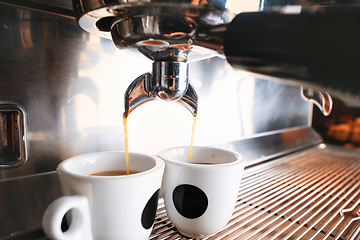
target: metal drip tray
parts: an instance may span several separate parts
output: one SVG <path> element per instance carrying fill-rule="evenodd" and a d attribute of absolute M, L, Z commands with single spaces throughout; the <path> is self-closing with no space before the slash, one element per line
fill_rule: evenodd
<path fill-rule="evenodd" d="M 356 150 L 346 149 L 333 146 L 326 146 L 322 144 L 317 147 L 286 156 L 273 161 L 246 169 L 239 193 L 236 207 L 232 218 L 224 230 L 207 239 L 327 239 L 358 239 L 360 219 L 360 152 Z M 187 239 L 180 235 L 167 217 L 163 201 L 160 199 L 155 225 L 150 239 Z"/>

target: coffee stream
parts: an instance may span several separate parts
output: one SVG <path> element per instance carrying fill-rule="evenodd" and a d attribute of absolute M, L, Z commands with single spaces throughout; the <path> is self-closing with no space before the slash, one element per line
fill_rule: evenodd
<path fill-rule="evenodd" d="M 124 139 L 125 148 L 126 166 L 126 175 L 128 175 L 130 174 L 129 167 L 129 156 L 128 139 L 127 122 L 126 112 L 124 112 L 123 117 L 123 121 L 125 140 Z M 190 149 L 188 158 L 191 159 L 192 159 L 193 141 L 194 134 L 195 130 L 196 120 L 196 116 L 194 116 L 193 121 L 192 131 Z"/>
<path fill-rule="evenodd" d="M 124 112 L 123 117 L 124 132 L 125 138 L 124 142 L 125 146 L 125 150 L 126 164 L 126 175 L 129 175 L 130 171 L 129 170 L 129 156 L 128 139 L 127 122 L 126 112 Z"/>
<path fill-rule="evenodd" d="M 196 116 L 194 116 L 193 120 L 192 133 L 191 138 L 191 142 L 190 147 L 189 154 L 188 158 L 191 159 L 192 159 L 193 142 L 193 140 L 195 129 L 196 120 Z"/>

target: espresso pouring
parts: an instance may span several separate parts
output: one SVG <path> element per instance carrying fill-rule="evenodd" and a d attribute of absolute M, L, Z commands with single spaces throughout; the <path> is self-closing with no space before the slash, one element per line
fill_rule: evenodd
<path fill-rule="evenodd" d="M 125 138 L 124 142 L 125 146 L 126 167 L 126 175 L 132 174 L 132 173 L 129 168 L 129 156 L 128 137 L 127 120 L 126 111 L 123 115 L 123 119 L 124 133 Z M 189 154 L 188 158 L 190 159 L 192 158 L 193 140 L 195 130 L 196 120 L 196 116 L 194 116 L 193 119 L 192 132 L 191 136 L 191 140 Z M 123 174 L 115 174 L 118 175 L 125 175 Z M 111 171 L 114 172 L 118 172 L 116 171 Z M 112 175 L 110 176 L 114 176 L 116 175 Z M 100 175 L 103 176 L 105 175 Z"/>
<path fill-rule="evenodd" d="M 193 117 L 193 122 L 192 131 L 191 140 L 189 154 L 188 158 L 191 159 L 192 159 L 193 142 L 193 139 L 195 130 L 196 120 L 196 116 Z"/>
<path fill-rule="evenodd" d="M 130 172 L 129 167 L 129 156 L 128 139 L 128 135 L 127 124 L 127 120 L 126 111 L 123 115 L 123 121 L 124 131 L 125 141 L 124 139 L 125 149 L 126 165 L 126 173 L 128 176 Z"/>

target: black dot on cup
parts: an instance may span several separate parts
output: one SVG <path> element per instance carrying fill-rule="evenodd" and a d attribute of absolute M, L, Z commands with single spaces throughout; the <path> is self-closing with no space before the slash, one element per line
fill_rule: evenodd
<path fill-rule="evenodd" d="M 147 229 L 151 228 L 154 222 L 158 204 L 159 196 L 160 189 L 158 189 L 152 196 L 147 203 L 142 213 L 141 221 L 142 225 L 145 229 Z"/>
<path fill-rule="evenodd" d="M 208 203 L 208 199 L 205 193 L 199 188 L 195 186 L 191 185 L 184 184 L 176 187 L 173 192 L 173 201 L 176 209 L 182 216 L 186 218 L 193 219 L 197 218 L 203 215 L 207 209 Z"/>

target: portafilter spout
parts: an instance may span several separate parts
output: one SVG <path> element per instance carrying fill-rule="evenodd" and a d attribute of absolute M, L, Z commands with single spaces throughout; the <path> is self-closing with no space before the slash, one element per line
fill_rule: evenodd
<path fill-rule="evenodd" d="M 126 117 L 136 108 L 142 104 L 157 99 L 159 99 L 178 102 L 188 109 L 195 117 L 197 113 L 197 102 L 198 100 L 196 91 L 188 78 L 188 70 L 189 68 L 188 63 L 184 62 L 170 61 L 154 61 L 152 71 L 141 75 L 130 84 L 125 93 L 125 113 Z"/>

